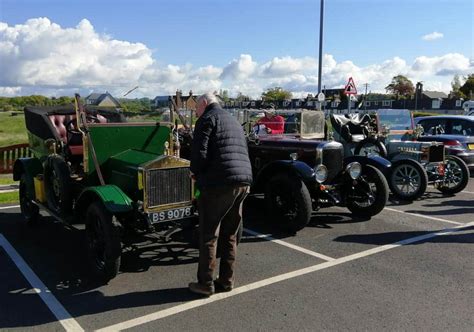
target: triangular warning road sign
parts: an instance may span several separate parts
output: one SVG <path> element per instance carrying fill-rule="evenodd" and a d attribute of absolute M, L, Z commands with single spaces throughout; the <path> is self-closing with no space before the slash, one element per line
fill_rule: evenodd
<path fill-rule="evenodd" d="M 347 95 L 353 95 L 357 94 L 357 90 L 353 79 L 351 76 L 348 81 L 348 82 L 345 87 L 344 92 Z"/>

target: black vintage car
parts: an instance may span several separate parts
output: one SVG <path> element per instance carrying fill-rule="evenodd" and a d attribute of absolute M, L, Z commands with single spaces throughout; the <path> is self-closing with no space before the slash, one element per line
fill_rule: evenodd
<path fill-rule="evenodd" d="M 247 133 L 250 160 L 253 166 L 254 178 L 253 193 L 263 193 L 268 217 L 272 222 L 276 222 L 285 230 L 296 232 L 307 225 L 313 212 L 321 208 L 338 205 L 345 206 L 357 217 L 369 218 L 379 213 L 385 206 L 388 196 L 388 185 L 382 172 L 387 172 L 391 164 L 383 158 L 356 156 L 345 158 L 342 144 L 334 141 L 325 141 L 325 122 L 324 113 L 319 111 L 294 111 L 283 114 L 286 118 L 285 130 L 283 134 L 266 134 L 265 126 L 257 124 L 258 117 L 264 115 L 254 110 L 236 111 Z"/>

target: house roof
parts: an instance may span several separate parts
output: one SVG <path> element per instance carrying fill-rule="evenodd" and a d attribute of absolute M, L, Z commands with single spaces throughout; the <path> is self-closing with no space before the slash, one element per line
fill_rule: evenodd
<path fill-rule="evenodd" d="M 84 99 L 89 100 L 96 100 L 103 95 L 100 93 L 92 93 Z"/>
<path fill-rule="evenodd" d="M 167 101 L 169 100 L 169 96 L 156 96 L 154 99 L 154 101 Z"/>
<path fill-rule="evenodd" d="M 120 102 L 109 93 L 107 91 L 106 93 L 99 94 L 101 93 L 91 93 L 88 97 L 87 95 L 86 100 L 90 100 L 95 102 L 94 103 L 95 105 L 99 105 L 105 98 L 110 97 L 110 98 L 114 104 L 115 103 L 118 106 L 120 106 Z"/>
<path fill-rule="evenodd" d="M 423 95 L 424 95 L 431 99 L 436 99 L 440 98 L 443 99 L 449 97 L 444 92 L 432 91 L 423 91 Z"/>

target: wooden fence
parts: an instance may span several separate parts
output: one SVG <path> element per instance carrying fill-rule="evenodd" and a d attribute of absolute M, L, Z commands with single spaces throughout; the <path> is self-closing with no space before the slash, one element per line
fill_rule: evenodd
<path fill-rule="evenodd" d="M 27 142 L 23 144 L 19 144 L 5 147 L 0 147 L 0 174 L 8 174 L 13 172 L 13 166 L 16 159 L 23 157 L 29 157 L 33 155 L 29 149 Z"/>

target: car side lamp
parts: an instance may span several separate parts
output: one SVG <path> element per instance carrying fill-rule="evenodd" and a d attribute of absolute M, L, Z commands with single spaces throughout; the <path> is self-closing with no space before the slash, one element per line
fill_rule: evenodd
<path fill-rule="evenodd" d="M 326 166 L 321 164 L 315 167 L 315 178 L 317 182 L 321 184 L 327 180 L 328 176 L 328 170 Z"/>
<path fill-rule="evenodd" d="M 358 162 L 350 162 L 346 167 L 346 171 L 353 180 L 355 180 L 359 178 L 362 172 L 362 167 L 360 163 Z"/>

